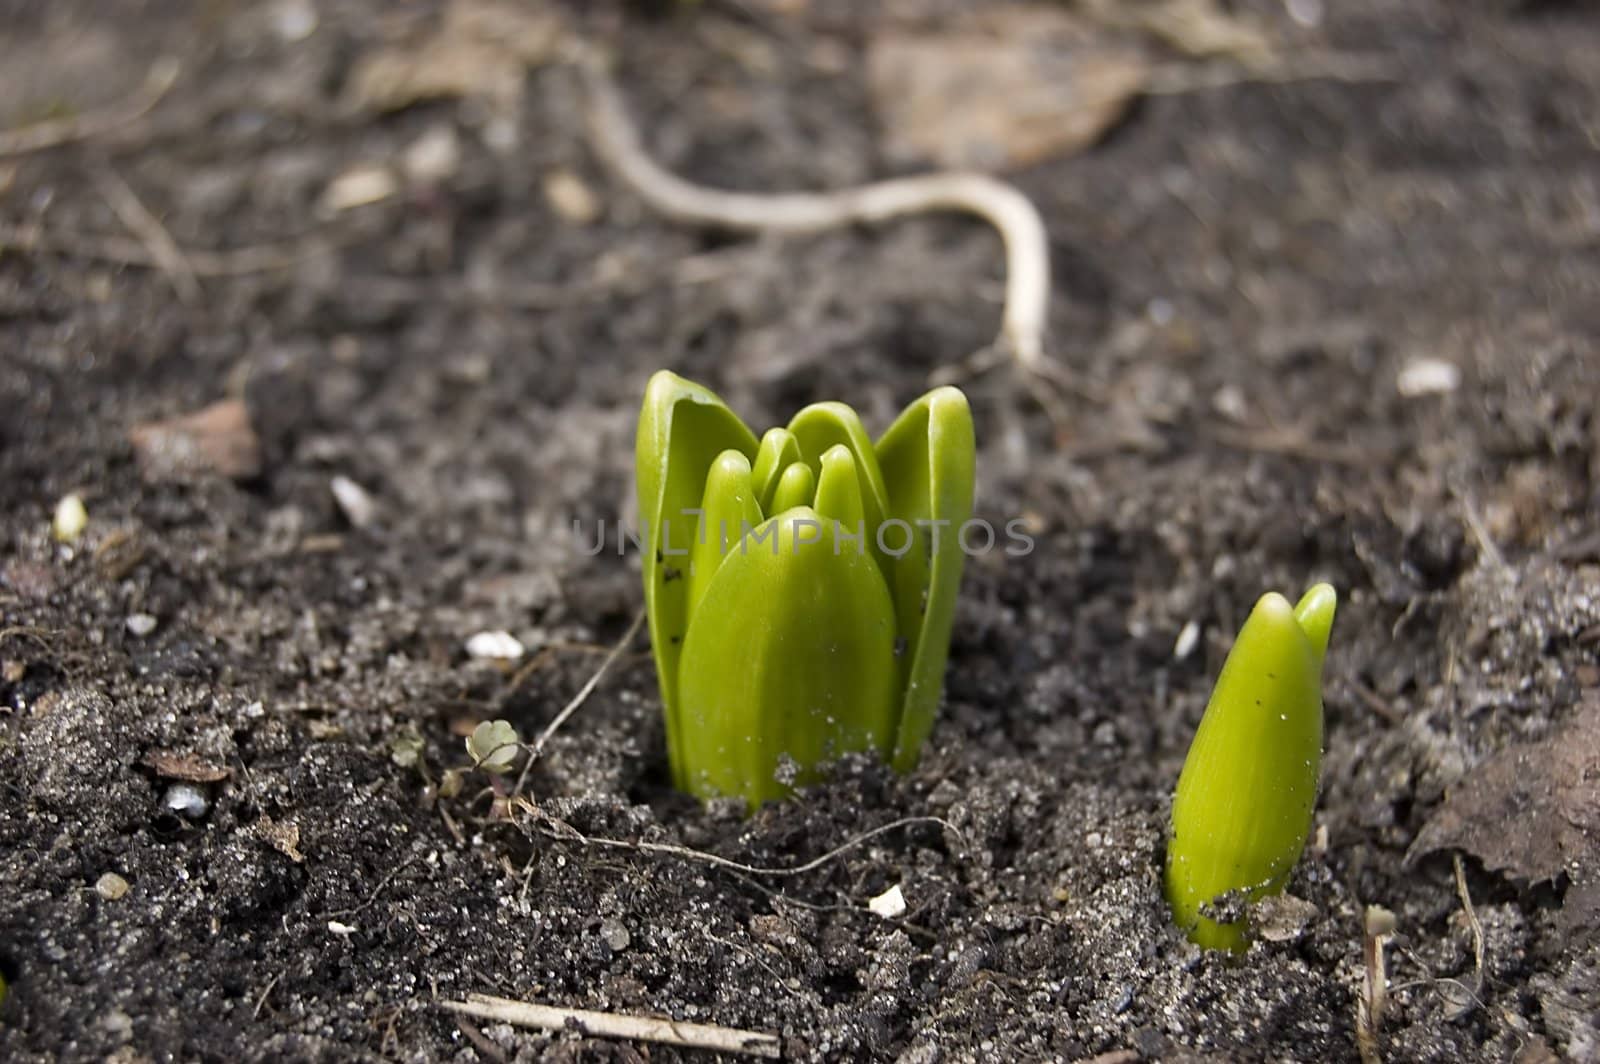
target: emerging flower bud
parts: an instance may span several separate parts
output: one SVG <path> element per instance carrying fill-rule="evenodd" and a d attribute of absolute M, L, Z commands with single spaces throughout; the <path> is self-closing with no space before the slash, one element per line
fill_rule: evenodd
<path fill-rule="evenodd" d="M 1275 592 L 1259 599 L 1226 660 L 1189 751 L 1174 795 L 1164 887 L 1176 921 L 1196 944 L 1209 949 L 1243 950 L 1247 944 L 1247 918 L 1230 910 L 1230 903 L 1244 904 L 1281 892 L 1301 852 L 1311 824 L 1319 777 L 1323 724 L 1321 673 L 1337 600 L 1333 587 L 1322 583 L 1310 589 L 1295 607 Z"/>
<path fill-rule="evenodd" d="M 956 388 L 938 388 L 912 404 L 874 446 L 854 411 L 839 402 L 812 405 L 759 440 L 710 392 L 663 370 L 651 379 L 641 415 L 636 453 L 640 517 L 648 547 L 643 562 L 646 604 L 666 720 L 669 754 L 676 786 L 702 797 L 737 794 L 753 808 L 817 777 L 823 764 L 846 752 L 876 750 L 902 772 L 914 766 L 937 711 L 963 559 L 955 532 L 971 514 L 975 463 L 972 423 L 966 399 Z"/>

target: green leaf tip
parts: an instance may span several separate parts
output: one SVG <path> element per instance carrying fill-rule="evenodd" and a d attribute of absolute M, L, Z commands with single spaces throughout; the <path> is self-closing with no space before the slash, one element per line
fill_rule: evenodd
<path fill-rule="evenodd" d="M 640 417 L 636 458 L 646 600 L 674 783 L 698 797 L 741 796 L 752 809 L 820 776 L 824 764 L 847 752 L 875 751 L 900 772 L 914 767 L 937 712 L 963 562 L 957 531 L 971 516 L 975 477 L 975 442 L 967 400 L 957 388 L 939 388 L 912 403 L 875 445 L 853 409 L 838 402 L 813 404 L 758 439 L 714 393 L 663 370 L 650 380 Z"/>
<path fill-rule="evenodd" d="M 1311 824 L 1319 779 L 1323 728 L 1321 670 L 1338 598 L 1330 585 L 1318 583 L 1293 607 L 1281 594 L 1267 593 L 1256 603 L 1227 658 L 1190 747 L 1174 794 L 1164 879 L 1165 893 L 1177 924 L 1202 948 L 1241 951 L 1248 947 L 1248 917 L 1241 907 L 1282 890 L 1302 851 Z"/>

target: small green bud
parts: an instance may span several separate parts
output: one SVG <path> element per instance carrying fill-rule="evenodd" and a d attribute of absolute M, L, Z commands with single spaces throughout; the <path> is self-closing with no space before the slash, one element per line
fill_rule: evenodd
<path fill-rule="evenodd" d="M 1242 951 L 1247 944 L 1248 918 L 1229 909 L 1230 902 L 1248 903 L 1281 892 L 1301 853 L 1310 828 L 1319 778 L 1323 725 L 1321 673 L 1337 600 L 1333 587 L 1322 583 L 1311 588 L 1294 608 L 1277 592 L 1259 599 L 1226 660 L 1189 751 L 1174 794 L 1165 873 L 1165 893 L 1177 923 L 1202 948 Z"/>
<path fill-rule="evenodd" d="M 956 388 L 937 388 L 909 406 L 875 445 L 852 408 L 840 403 L 816 403 L 759 439 L 707 389 L 663 371 L 650 380 L 641 414 L 636 449 L 640 520 L 648 545 L 643 560 L 645 594 L 675 784 L 701 797 L 740 796 L 753 808 L 819 776 L 822 765 L 847 751 L 877 751 L 902 772 L 914 766 L 937 711 L 963 560 L 957 532 L 971 514 L 975 469 L 974 435 L 966 399 Z"/>

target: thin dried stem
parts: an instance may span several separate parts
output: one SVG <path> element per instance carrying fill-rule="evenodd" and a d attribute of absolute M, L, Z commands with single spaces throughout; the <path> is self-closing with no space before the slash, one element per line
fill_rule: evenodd
<path fill-rule="evenodd" d="M 110 206 L 124 224 L 148 249 L 151 259 L 167 277 L 181 301 L 191 306 L 197 303 L 204 297 L 193 267 L 170 233 L 155 214 L 149 210 L 123 178 L 109 167 L 94 170 L 96 183 Z"/>
<path fill-rule="evenodd" d="M 0 157 L 26 154 L 92 138 L 126 125 L 140 118 L 152 109 L 176 82 L 180 71 L 180 64 L 170 57 L 159 60 L 152 68 L 145 82 L 133 96 L 113 107 L 65 118 L 44 121 L 18 129 L 0 132 Z"/>
<path fill-rule="evenodd" d="M 942 818 L 927 816 L 904 817 L 859 834 L 812 860 L 797 866 L 785 868 L 755 866 L 710 853 L 678 845 L 586 836 L 566 822 L 545 814 L 525 798 L 519 798 L 513 803 L 514 807 L 554 826 L 555 830 L 548 832 L 552 837 L 571 839 L 581 845 L 626 850 L 689 859 L 749 876 L 783 878 L 797 876 L 820 868 L 848 852 L 883 834 L 904 827 L 920 824 L 936 824 L 960 837 L 959 829 Z"/>
<path fill-rule="evenodd" d="M 680 1047 L 769 1058 L 781 1057 L 781 1043 L 777 1035 L 714 1025 L 680 1022 L 661 1018 L 543 1005 L 475 993 L 469 994 L 466 1001 L 443 1001 L 438 1004 L 444 1009 L 489 1020 L 555 1032 L 573 1029 L 592 1037 L 656 1042 Z"/>

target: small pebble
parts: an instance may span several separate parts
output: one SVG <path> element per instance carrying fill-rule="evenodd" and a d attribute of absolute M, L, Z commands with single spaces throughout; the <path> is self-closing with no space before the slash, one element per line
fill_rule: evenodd
<path fill-rule="evenodd" d="M 886 919 L 894 919 L 903 915 L 907 909 L 907 904 L 900 886 L 896 884 L 881 894 L 871 899 L 868 904 L 869 910 L 880 917 Z"/>
<path fill-rule="evenodd" d="M 125 878 L 113 872 L 108 872 L 99 877 L 95 885 L 95 890 L 104 900 L 111 901 L 119 900 L 126 895 L 129 889 L 129 885 Z"/>
<path fill-rule="evenodd" d="M 55 510 L 52 525 L 52 536 L 58 542 L 68 544 L 76 542 L 86 528 L 88 516 L 85 504 L 78 494 L 68 494 L 59 501 Z"/>
<path fill-rule="evenodd" d="M 318 19 L 315 7 L 307 0 L 283 0 L 270 12 L 270 22 L 273 31 L 283 43 L 295 43 L 309 38 L 317 29 Z"/>
<path fill-rule="evenodd" d="M 1288 14 L 1296 23 L 1306 28 L 1315 28 L 1321 25 L 1324 15 L 1324 7 L 1323 0 L 1286 0 L 1285 6 Z"/>
<path fill-rule="evenodd" d="M 162 807 L 168 811 L 192 820 L 197 820 L 205 815 L 209 807 L 208 800 L 202 791 L 193 785 L 180 782 L 169 787 L 162 800 Z"/>
<path fill-rule="evenodd" d="M 563 219 L 577 225 L 588 225 L 597 220 L 601 211 L 599 200 L 587 184 L 573 172 L 565 169 L 553 171 L 546 175 L 543 184 L 543 192 L 551 208 Z"/>
<path fill-rule="evenodd" d="M 428 185 L 442 185 L 454 176 L 459 168 L 461 156 L 460 142 L 453 127 L 449 125 L 438 125 L 425 132 L 406 149 L 401 164 L 408 179 L 416 183 Z"/>
<path fill-rule="evenodd" d="M 1191 619 L 1184 626 L 1181 630 L 1174 645 L 1173 656 L 1176 661 L 1183 661 L 1192 653 L 1198 643 L 1201 628 L 1197 622 Z"/>
<path fill-rule="evenodd" d="M 1401 396 L 1408 398 L 1453 393 L 1459 386 L 1461 376 L 1460 369 L 1452 363 L 1437 358 L 1418 358 L 1407 363 L 1400 371 L 1396 380 L 1397 390 Z"/>
<path fill-rule="evenodd" d="M 368 527 L 373 521 L 377 507 L 372 497 L 362 486 L 346 476 L 336 475 L 330 481 L 330 490 L 342 513 L 352 526 L 359 529 Z"/>
<path fill-rule="evenodd" d="M 608 918 L 601 923 L 601 936 L 609 948 L 614 952 L 619 952 L 627 948 L 632 940 L 628 931 L 621 921 L 613 918 Z"/>
<path fill-rule="evenodd" d="M 142 638 L 154 632 L 158 624 L 157 618 L 147 613 L 140 612 L 130 615 L 126 620 L 125 625 L 128 632 L 133 636 Z"/>
<path fill-rule="evenodd" d="M 394 196 L 398 190 L 398 181 L 388 169 L 377 166 L 365 166 L 350 170 L 334 179 L 327 187 L 322 198 L 323 210 L 336 213 L 380 202 Z"/>
<path fill-rule="evenodd" d="M 465 645 L 467 653 L 473 658 L 496 660 L 518 660 L 524 655 L 525 649 L 522 643 L 509 633 L 503 630 L 490 630 L 476 633 L 467 640 Z"/>

